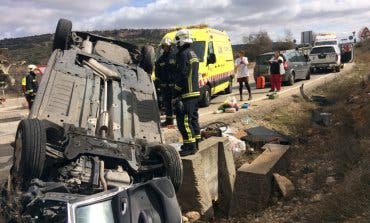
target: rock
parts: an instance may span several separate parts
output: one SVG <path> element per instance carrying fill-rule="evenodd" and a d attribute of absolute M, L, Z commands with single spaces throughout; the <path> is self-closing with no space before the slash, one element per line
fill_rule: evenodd
<path fill-rule="evenodd" d="M 333 185 L 336 181 L 334 177 L 330 176 L 326 178 L 326 184 L 329 185 Z"/>
<path fill-rule="evenodd" d="M 187 217 L 183 216 L 182 217 L 182 222 L 187 223 L 185 222 L 189 222 L 189 219 Z"/>
<path fill-rule="evenodd" d="M 321 201 L 322 197 L 322 195 L 321 194 L 318 194 L 314 195 L 312 199 L 309 201 L 313 202 L 317 202 Z"/>
<path fill-rule="evenodd" d="M 199 212 L 193 211 L 189 211 L 191 212 L 187 212 L 185 215 L 186 219 L 187 217 L 189 222 L 194 222 L 200 219 L 201 216 L 200 216 Z"/>
<path fill-rule="evenodd" d="M 274 178 L 278 185 L 284 197 L 289 197 L 294 192 L 295 188 L 293 184 L 287 177 L 279 175 L 278 173 L 273 173 Z"/>

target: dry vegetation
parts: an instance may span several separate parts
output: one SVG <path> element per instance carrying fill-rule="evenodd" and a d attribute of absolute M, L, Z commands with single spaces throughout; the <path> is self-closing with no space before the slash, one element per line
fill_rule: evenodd
<path fill-rule="evenodd" d="M 370 40 L 361 44 L 356 50 L 356 64 L 354 70 L 350 73 L 344 74 L 330 82 L 314 90 L 311 94 L 327 97 L 329 103 L 324 106 L 305 101 L 299 96 L 293 96 L 293 101 L 290 97 L 270 103 L 268 107 L 262 105 L 255 113 L 248 113 L 257 124 L 266 126 L 293 137 L 291 168 L 288 176 L 296 187 L 296 191 L 293 197 L 285 199 L 275 194 L 272 198 L 270 207 L 260 212 L 241 219 L 219 219 L 214 222 L 365 222 L 370 222 L 370 107 L 370 52 Z M 323 126 L 315 123 L 312 117 L 313 111 L 331 113 L 331 122 L 329 126 Z M 230 121 L 232 127 L 243 129 L 247 128 L 240 120 L 244 117 L 238 117 Z M 242 161 L 248 161 L 247 157 Z"/>

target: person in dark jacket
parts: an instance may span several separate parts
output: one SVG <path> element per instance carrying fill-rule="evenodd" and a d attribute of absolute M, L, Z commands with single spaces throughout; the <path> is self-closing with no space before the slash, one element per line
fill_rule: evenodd
<path fill-rule="evenodd" d="M 196 54 L 191 48 L 192 40 L 190 30 L 184 29 L 178 31 L 175 37 L 176 43 L 179 50 L 176 56 L 176 70 L 175 87 L 176 107 L 175 105 L 177 124 L 180 132 L 183 138 L 183 144 L 181 147 L 180 155 L 183 156 L 191 155 L 196 153 L 198 149 L 198 143 L 201 138 L 200 134 L 198 108 L 198 102 L 200 94 L 198 78 L 199 61 Z"/>
<path fill-rule="evenodd" d="M 36 66 L 31 64 L 32 65 L 28 65 L 28 69 L 29 73 L 22 78 L 22 91 L 28 103 L 28 106 L 30 110 L 31 108 L 33 103 L 38 89 L 38 84 L 36 76 L 35 71 L 37 68 Z"/>
<path fill-rule="evenodd" d="M 282 75 L 284 75 L 285 71 L 283 65 L 284 60 L 282 56 L 280 56 L 280 52 L 275 50 L 274 55 L 270 60 L 269 62 L 270 64 L 270 76 L 271 88 L 270 92 L 274 92 L 275 91 L 279 92 L 281 88 L 282 80 Z"/>
<path fill-rule="evenodd" d="M 161 126 L 164 127 L 169 125 L 173 125 L 173 107 L 172 103 L 174 84 L 174 77 L 176 70 L 175 56 L 172 52 L 171 47 L 171 39 L 165 37 L 161 42 L 161 46 L 163 50 L 163 53 L 160 57 L 156 62 L 155 69 L 155 74 L 157 78 L 165 109 L 166 118 L 165 122 L 161 123 Z"/>

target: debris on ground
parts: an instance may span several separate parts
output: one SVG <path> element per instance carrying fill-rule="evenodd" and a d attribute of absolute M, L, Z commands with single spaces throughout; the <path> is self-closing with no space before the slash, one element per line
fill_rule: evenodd
<path fill-rule="evenodd" d="M 304 90 L 304 84 L 302 84 L 300 88 L 300 92 L 302 96 L 305 100 L 309 102 L 313 102 L 319 105 L 320 106 L 324 106 L 329 104 L 329 102 L 327 98 L 323 96 L 316 95 L 312 95 L 312 96 Z"/>
<path fill-rule="evenodd" d="M 319 125 L 325 126 L 326 127 L 330 126 L 331 122 L 331 113 L 323 112 L 319 109 L 320 110 L 314 110 L 312 113 L 312 118 L 315 123 Z"/>
<path fill-rule="evenodd" d="M 190 222 L 194 222 L 199 220 L 200 218 L 201 217 L 199 212 L 193 211 L 189 211 L 191 212 L 187 212 L 185 215 L 185 216 L 188 220 Z"/>
<path fill-rule="evenodd" d="M 277 173 L 273 173 L 274 178 L 277 184 L 278 185 L 281 192 L 284 197 L 288 197 L 292 195 L 294 193 L 295 189 L 294 185 L 293 184 L 288 178 Z"/>
<path fill-rule="evenodd" d="M 260 148 L 267 143 L 276 143 L 286 145 L 291 144 L 291 139 L 287 136 L 285 136 L 275 131 L 274 131 L 262 126 L 258 126 L 252 128 L 246 129 L 247 134 L 246 136 L 241 138 L 241 140 L 245 141 L 255 148 Z"/>
<path fill-rule="evenodd" d="M 243 103 L 241 106 L 242 109 L 248 109 L 249 107 L 249 103 Z"/>
<path fill-rule="evenodd" d="M 235 97 L 228 97 L 226 101 L 221 105 L 218 108 L 214 113 L 221 113 L 225 112 L 230 113 L 234 113 L 239 110 L 239 106 Z"/>
<path fill-rule="evenodd" d="M 266 95 L 268 99 L 275 99 L 279 97 L 278 93 L 276 92 L 272 92 Z"/>

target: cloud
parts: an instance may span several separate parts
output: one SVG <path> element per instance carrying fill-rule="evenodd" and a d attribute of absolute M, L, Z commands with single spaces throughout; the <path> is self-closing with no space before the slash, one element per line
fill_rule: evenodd
<path fill-rule="evenodd" d="M 275 39 L 281 38 L 284 34 L 284 29 L 290 29 L 298 39 L 301 31 L 309 30 L 320 31 L 335 31 L 339 33 L 350 32 L 368 24 L 370 8 L 370 2 L 354 0 L 328 0 L 324 1 L 316 0 L 282 0 L 278 1 L 262 0 L 206 0 L 202 1 L 196 0 L 160 0 L 152 1 L 146 0 L 142 1 L 118 0 L 92 0 L 88 2 L 75 0 L 56 0 L 52 1 L 44 0 L 5 0 L 0 7 L 0 38 L 46 33 L 53 33 L 58 18 L 67 18 L 73 21 L 74 29 L 85 30 L 131 28 L 165 28 L 191 24 L 206 23 L 218 28 L 228 31 L 233 42 L 240 42 L 243 36 L 265 29 Z"/>

